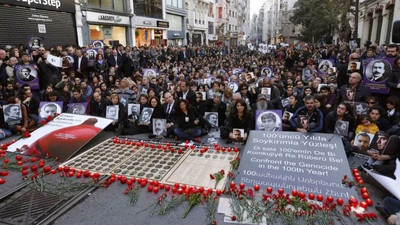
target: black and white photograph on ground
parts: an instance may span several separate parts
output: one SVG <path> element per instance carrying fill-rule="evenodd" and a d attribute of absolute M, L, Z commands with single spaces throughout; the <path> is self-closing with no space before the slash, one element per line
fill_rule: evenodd
<path fill-rule="evenodd" d="M 22 122 L 22 118 L 21 105 L 19 104 L 11 104 L 9 105 L 3 105 L 3 108 L 4 120 L 9 126 L 13 126 L 21 123 Z"/>
<path fill-rule="evenodd" d="M 257 110 L 256 113 L 256 130 L 271 131 L 280 131 L 282 128 L 282 119 L 281 121 L 282 115 L 282 111 L 280 110 Z"/>
<path fill-rule="evenodd" d="M 157 136 L 164 136 L 164 138 L 167 134 L 167 132 L 166 119 L 154 118 L 153 119 L 153 134 Z"/>
<path fill-rule="evenodd" d="M 144 107 L 139 118 L 139 124 L 146 124 L 151 122 L 150 120 L 152 116 L 154 109 L 155 108 L 145 107 Z"/>
<path fill-rule="evenodd" d="M 218 126 L 218 112 L 205 112 L 205 118 L 211 126 L 213 128 L 217 128 Z"/>
<path fill-rule="evenodd" d="M 119 105 L 110 105 L 106 107 L 106 117 L 107 119 L 111 119 L 115 122 L 116 121 L 118 121 L 119 117 Z"/>
<path fill-rule="evenodd" d="M 337 134 L 343 136 L 348 136 L 349 122 L 347 121 L 343 121 L 340 120 L 336 121 L 335 127 L 334 134 Z"/>
<path fill-rule="evenodd" d="M 45 120 L 50 116 L 54 116 L 56 114 L 61 114 L 62 112 L 63 106 L 63 102 L 40 102 L 39 107 L 39 119 L 40 121 Z"/>
<path fill-rule="evenodd" d="M 86 101 L 85 103 L 71 103 L 66 106 L 68 106 L 68 110 L 66 111 L 69 113 L 83 115 L 86 113 L 87 105 Z"/>

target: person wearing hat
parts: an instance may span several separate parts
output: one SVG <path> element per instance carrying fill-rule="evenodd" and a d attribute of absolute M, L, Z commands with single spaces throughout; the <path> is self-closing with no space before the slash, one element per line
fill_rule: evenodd
<path fill-rule="evenodd" d="M 260 110 L 274 109 L 273 104 L 272 106 L 271 102 L 267 101 L 267 98 L 265 94 L 259 94 L 257 98 L 257 102 L 255 102 L 252 106 L 253 111 Z"/>

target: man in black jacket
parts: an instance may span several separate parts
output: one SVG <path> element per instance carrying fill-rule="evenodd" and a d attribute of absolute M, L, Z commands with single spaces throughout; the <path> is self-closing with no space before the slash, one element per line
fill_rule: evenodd
<path fill-rule="evenodd" d="M 94 92 L 92 96 L 94 96 L 93 97 L 90 102 L 90 105 L 89 114 L 95 116 L 101 117 L 105 117 L 106 115 L 106 107 L 108 104 L 108 100 L 103 98 L 102 97 L 98 92 Z"/>
<path fill-rule="evenodd" d="M 350 75 L 348 82 L 348 84 L 343 85 L 338 92 L 334 108 L 338 108 L 337 107 L 340 103 L 344 101 L 348 101 L 350 104 L 354 104 L 354 102 L 365 102 L 366 100 L 370 95 L 370 93 L 367 88 L 359 84 L 361 83 L 362 77 L 360 73 L 356 72 Z M 355 93 L 350 95 L 349 94 L 351 89 Z"/>

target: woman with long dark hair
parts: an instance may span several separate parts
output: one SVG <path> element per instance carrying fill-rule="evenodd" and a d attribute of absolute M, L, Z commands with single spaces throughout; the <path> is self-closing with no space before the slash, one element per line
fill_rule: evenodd
<path fill-rule="evenodd" d="M 176 136 L 180 138 L 182 140 L 192 140 L 198 142 L 200 142 L 201 129 L 200 126 L 200 118 L 196 110 L 196 109 L 191 106 L 184 100 L 179 100 L 177 104 L 175 109 L 176 115 L 177 127 L 174 128 L 174 132 Z"/>
<path fill-rule="evenodd" d="M 247 103 L 242 99 L 238 99 L 234 105 L 233 111 L 231 113 L 228 119 L 228 123 L 221 131 L 221 137 L 224 138 L 228 138 L 228 142 L 232 142 L 233 140 L 242 141 L 246 141 L 250 130 L 254 129 L 254 122 L 255 124 L 254 118 L 251 113 L 247 110 Z M 237 140 L 237 138 L 234 134 L 233 129 L 243 129 L 244 133 L 240 140 Z"/>

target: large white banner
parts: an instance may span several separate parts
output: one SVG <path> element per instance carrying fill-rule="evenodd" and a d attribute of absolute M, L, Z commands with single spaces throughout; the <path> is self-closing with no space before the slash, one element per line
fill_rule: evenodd
<path fill-rule="evenodd" d="M 63 113 L 50 122 L 31 133 L 31 137 L 21 139 L 8 147 L 7 151 L 14 152 L 21 152 L 24 154 L 39 157 L 58 157 L 58 161 L 63 161 L 70 157 L 73 153 L 77 151 L 93 138 L 112 122 L 112 120 L 98 117 L 65 113 Z"/>

